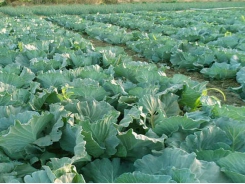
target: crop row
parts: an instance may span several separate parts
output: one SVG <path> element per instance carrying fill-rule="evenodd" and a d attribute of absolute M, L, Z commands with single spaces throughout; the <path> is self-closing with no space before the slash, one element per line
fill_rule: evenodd
<path fill-rule="evenodd" d="M 244 2 L 211 2 L 207 3 L 197 2 L 182 3 L 178 2 L 179 3 L 141 3 L 129 4 L 125 3 L 119 4 L 104 5 L 96 6 L 92 5 L 76 4 L 72 4 L 68 6 L 60 5 L 57 4 L 55 7 L 47 5 L 37 6 L 25 7 L 27 6 L 20 6 L 17 8 L 9 6 L 5 6 L 0 8 L 0 12 L 2 12 L 11 16 L 17 16 L 30 15 L 32 16 L 37 15 L 48 16 L 60 14 L 61 15 L 65 14 L 72 15 L 90 14 L 103 13 L 101 14 L 110 13 L 128 12 L 147 11 L 152 11 L 157 13 L 157 11 L 169 11 L 184 10 L 188 10 L 192 8 L 214 8 L 221 7 L 225 8 L 228 7 L 228 9 L 234 7 L 235 9 L 238 7 L 242 8 L 245 6 Z"/>
<path fill-rule="evenodd" d="M 141 31 L 160 33 L 164 35 L 171 36 L 178 39 L 186 39 L 189 41 L 200 41 L 204 43 L 208 43 L 210 41 L 218 39 L 219 37 L 223 37 L 229 32 L 230 34 L 239 33 L 244 33 L 245 29 L 244 23 L 245 19 L 242 11 L 234 10 L 224 10 L 215 12 L 212 10 L 207 11 L 193 11 L 171 12 L 158 12 L 154 13 L 150 12 L 123 13 L 113 14 L 94 14 L 82 15 L 83 18 L 94 21 L 108 23 L 131 29 L 137 29 Z M 222 11 L 222 16 L 220 15 Z"/>
<path fill-rule="evenodd" d="M 36 182 L 40 183 L 49 182 L 120 182 L 244 182 L 244 173 L 238 168 L 242 167 L 240 160 L 245 158 L 244 149 L 244 107 L 221 106 L 220 101 L 207 95 L 207 82 L 198 83 L 183 75 L 177 74 L 170 78 L 165 75 L 165 66 L 157 67 L 154 63 L 138 62 L 134 61 L 125 53 L 121 47 L 105 47 L 96 48 L 87 40 L 82 38 L 80 34 L 61 28 L 41 18 L 9 18 L 1 18 L 0 33 L 1 64 L 0 81 L 1 88 L 0 95 L 0 110 L 1 114 L 0 135 L 0 162 L 4 167 L 0 167 L 0 182 Z"/>
<path fill-rule="evenodd" d="M 67 28 L 86 33 L 92 37 L 105 41 L 112 44 L 126 44 L 131 49 L 141 54 L 145 57 L 155 62 L 164 62 L 168 64 L 171 63 L 172 66 L 181 68 L 185 68 L 188 70 L 197 70 L 202 72 L 205 76 L 216 79 L 234 78 L 238 78 L 244 66 L 245 61 L 244 46 L 244 37 L 242 33 L 238 33 L 231 35 L 223 36 L 214 41 L 211 41 L 207 44 L 200 42 L 191 42 L 187 39 L 180 39 L 173 35 L 171 36 L 164 36 L 160 33 L 135 31 L 129 31 L 125 28 L 119 26 L 86 20 L 77 16 L 60 16 L 50 18 L 57 23 Z M 211 40 L 213 39 L 212 35 L 207 35 L 206 37 Z M 100 15 L 92 15 L 88 17 L 96 17 Z M 123 17 L 118 19 L 123 20 Z M 241 80 L 236 80 L 240 83 Z"/>

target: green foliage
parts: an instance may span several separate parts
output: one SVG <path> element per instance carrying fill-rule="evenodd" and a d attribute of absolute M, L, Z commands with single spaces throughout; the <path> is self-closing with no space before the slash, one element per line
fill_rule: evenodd
<path fill-rule="evenodd" d="M 213 183 L 244 182 L 244 159 L 245 143 L 244 107 L 237 107 L 230 105 L 224 105 L 214 96 L 209 96 L 208 91 L 213 90 L 219 92 L 225 98 L 225 94 L 217 88 L 206 88 L 208 82 L 199 82 L 180 74 L 176 74 L 170 77 L 165 74 L 167 64 L 194 70 L 200 70 L 207 76 L 220 79 L 236 76 L 237 81 L 244 87 L 244 68 L 243 39 L 240 32 L 244 32 L 242 19 L 229 18 L 231 14 L 241 17 L 241 10 L 227 10 L 224 14 L 207 10 L 199 11 L 165 12 L 140 12 L 105 15 L 55 16 L 43 18 L 38 16 L 8 17 L 1 18 L 0 31 L 0 139 L 0 182 L 22 183 L 27 182 L 71 183 L 104 182 L 118 183 L 125 182 L 169 182 L 204 182 Z M 117 45 L 123 43 L 148 58 L 150 62 L 133 61 L 122 47 L 116 46 L 95 48 L 89 40 L 83 39 L 77 31 L 86 32 L 90 36 Z M 162 27 L 153 28 L 156 24 L 168 25 L 165 32 L 161 32 Z M 41 10 L 33 9 L 26 14 L 38 13 L 43 14 Z M 211 28 L 218 25 L 219 31 L 212 29 L 208 32 L 205 26 Z M 14 9 L 0 9 L 1 11 L 10 12 Z M 139 30 L 129 31 L 124 27 L 128 27 Z M 19 14 L 22 10 L 15 11 L 12 15 Z M 226 32 L 232 32 L 231 36 L 225 36 Z M 191 28 L 185 29 L 187 21 Z M 132 25 L 139 18 L 139 24 Z M 198 20 L 199 24 L 194 30 L 194 26 Z M 82 10 L 71 12 L 75 14 Z M 65 9 L 55 12 L 61 13 Z M 118 25 L 107 24 L 113 22 Z M 48 14 L 54 14 L 51 10 Z M 233 47 L 227 49 L 222 47 Z"/>

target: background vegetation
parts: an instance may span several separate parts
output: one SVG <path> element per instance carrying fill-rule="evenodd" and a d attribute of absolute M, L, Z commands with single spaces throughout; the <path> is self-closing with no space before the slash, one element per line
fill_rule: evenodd
<path fill-rule="evenodd" d="M 128 3 L 139 3 L 158 2 L 170 3 L 181 2 L 215 2 L 219 1 L 221 2 L 234 1 L 232 2 L 237 1 L 244 2 L 245 0 L 203 0 L 0 0 L 0 6 L 8 5 L 15 6 L 23 5 L 48 4 L 109 4 Z"/>
<path fill-rule="evenodd" d="M 204 8 L 202 9 L 211 8 L 240 7 L 245 7 L 245 2 L 211 2 L 207 3 L 199 2 L 193 2 L 163 3 L 132 3 L 110 4 L 91 5 L 89 4 L 86 5 L 82 4 L 74 4 L 72 3 L 68 5 L 64 3 L 64 4 L 60 3 L 59 0 L 52 0 L 58 3 L 54 6 L 50 6 L 50 4 L 45 4 L 33 6 L 6 6 L 0 7 L 0 12 L 6 14 L 10 16 L 36 15 L 40 15 L 49 16 L 58 14 L 61 15 L 61 14 L 74 15 L 98 13 L 102 14 L 107 13 L 117 13 L 141 11 L 170 11 L 183 10 L 187 10 L 191 8 L 199 8 L 197 9 Z"/>

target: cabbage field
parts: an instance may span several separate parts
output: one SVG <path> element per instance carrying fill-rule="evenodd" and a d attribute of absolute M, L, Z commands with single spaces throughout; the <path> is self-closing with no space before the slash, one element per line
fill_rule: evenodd
<path fill-rule="evenodd" d="M 10 17 L 7 11 L 1 11 L 0 28 L 0 183 L 48 183 L 52 182 L 71 183 L 75 182 L 114 183 L 188 183 L 197 182 L 220 183 L 245 182 L 245 102 L 245 8 L 229 8 L 225 9 L 192 9 L 180 11 L 137 11 L 117 13 L 83 13 L 75 15 L 61 14 L 38 15 L 34 13 Z M 233 82 L 228 90 L 238 97 L 239 104 L 226 103 L 228 97 L 221 85 L 209 87 L 209 83 L 213 81 L 224 84 L 229 80 Z M 199 73 L 203 80 L 194 80 L 191 72 Z M 179 69 L 189 72 L 188 76 L 177 72 Z M 168 75 L 170 70 L 176 74 Z"/>

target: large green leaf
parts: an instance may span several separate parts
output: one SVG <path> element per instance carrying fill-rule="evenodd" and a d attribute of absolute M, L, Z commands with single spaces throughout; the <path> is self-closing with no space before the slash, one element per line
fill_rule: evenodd
<path fill-rule="evenodd" d="M 111 66 L 109 65 L 115 66 L 121 62 L 127 61 L 131 61 L 132 60 L 125 52 L 123 48 L 124 47 L 113 46 L 115 47 L 97 47 L 96 50 L 98 50 L 102 55 L 102 62 L 104 67 L 106 67 Z"/>
<path fill-rule="evenodd" d="M 161 100 L 164 112 L 165 113 L 167 117 L 176 116 L 180 114 L 181 112 L 178 102 L 179 96 L 176 95 L 172 93 L 168 93 L 168 94 L 163 95 L 160 97 L 160 101 Z"/>
<path fill-rule="evenodd" d="M 89 154 L 95 157 L 101 156 L 103 154 L 110 156 L 115 154 L 117 151 L 116 147 L 118 146 L 120 141 L 117 137 L 117 130 L 114 126 L 115 117 L 111 116 L 108 116 L 103 119 L 97 122 L 89 123 L 88 121 L 84 121 L 82 122 L 83 130 L 82 134 L 84 135 L 84 140 L 90 143 L 86 144 L 86 149 L 88 153 Z M 94 151 L 94 146 L 96 146 L 99 152 L 99 154 Z"/>
<path fill-rule="evenodd" d="M 136 168 L 136 171 L 140 171 L 147 174 L 159 174 L 170 175 L 177 180 L 182 180 L 184 174 L 189 177 L 192 182 L 197 182 L 198 180 L 201 182 L 228 182 L 227 178 L 222 174 L 219 167 L 213 162 L 208 162 L 197 160 L 195 153 L 188 153 L 180 149 L 176 148 L 174 149 L 170 148 L 166 148 L 160 155 L 155 156 L 150 154 L 145 156 L 141 159 L 136 160 L 134 164 Z M 190 169 L 188 170 L 185 169 Z"/>
<path fill-rule="evenodd" d="M 212 162 L 212 161 L 216 162 L 220 159 L 230 154 L 232 152 L 229 150 L 224 150 L 222 147 L 221 149 L 213 150 L 203 150 L 199 151 L 195 154 L 197 154 L 197 159 L 202 160 L 209 161 L 207 162 Z"/>
<path fill-rule="evenodd" d="M 54 182 L 55 176 L 50 169 L 45 169 L 47 170 L 42 170 L 33 172 L 31 175 L 26 175 L 24 178 L 24 182 L 27 183 L 50 183 Z"/>
<path fill-rule="evenodd" d="M 41 85 L 42 87 L 47 89 L 51 87 L 49 86 L 53 86 L 59 89 L 61 89 L 61 88 L 65 83 L 69 83 L 70 82 L 70 78 L 69 77 L 66 73 L 61 71 L 61 70 L 56 71 L 52 70 L 51 70 L 44 73 L 39 73 L 37 76 L 37 80 Z"/>
<path fill-rule="evenodd" d="M 10 116 L 6 118 L 6 117 L 1 118 L 0 121 L 1 122 L 0 127 L 0 131 L 5 130 L 12 125 L 14 125 L 14 122 L 17 120 L 23 124 L 27 123 L 34 115 L 40 115 L 36 112 L 32 111 L 24 111 L 26 112 L 22 112 L 17 114 L 10 114 Z"/>
<path fill-rule="evenodd" d="M 13 63 L 17 54 L 17 53 L 13 51 L 7 50 L 7 54 L 5 50 L 1 48 L 0 60 L 0 64 L 4 66 L 9 64 Z"/>
<path fill-rule="evenodd" d="M 1 116 L 2 118 L 6 117 L 4 118 L 8 118 L 12 115 L 16 115 L 23 112 L 27 111 L 29 110 L 25 107 L 22 107 L 18 106 L 18 107 L 10 105 L 6 106 L 0 106 L 0 110 Z"/>
<path fill-rule="evenodd" d="M 214 116 L 217 118 L 220 117 L 227 117 L 235 120 L 242 121 L 244 120 L 245 116 L 245 107 L 241 106 L 242 107 L 238 107 L 230 105 L 224 105 L 221 107 L 220 108 L 217 104 L 215 107 L 214 105 L 213 112 L 212 110 Z"/>
<path fill-rule="evenodd" d="M 143 82 L 154 83 L 163 80 L 163 77 L 161 76 L 165 76 L 165 73 L 159 71 L 159 73 L 157 74 L 153 74 L 157 72 L 158 72 L 158 69 L 156 65 L 142 62 L 131 61 L 133 62 L 125 62 L 121 63 L 115 67 L 115 76 L 124 77 L 132 82 L 136 83 L 139 82 Z M 153 81 L 156 80 L 158 81 Z M 138 75 L 139 73 L 139 77 Z"/>
<path fill-rule="evenodd" d="M 125 173 L 121 175 L 117 178 L 116 177 L 115 183 L 169 183 L 171 180 L 171 176 L 163 175 L 153 175 L 147 174 L 137 171 L 136 172 L 130 173 Z"/>
<path fill-rule="evenodd" d="M 202 68 L 205 66 L 209 66 L 214 60 L 214 55 L 213 51 L 206 47 L 191 43 L 188 43 L 182 42 L 177 50 L 173 52 L 170 59 L 171 63 L 175 66 L 177 66 L 180 68 L 185 68 L 191 70 L 195 70 L 201 68 Z"/>
<path fill-rule="evenodd" d="M 40 135 L 43 130 L 51 120 L 53 116 L 53 115 L 49 113 L 45 113 L 39 116 L 33 116 L 33 117 L 28 123 L 22 124 L 18 121 L 16 121 L 15 125 L 10 127 L 10 129 L 8 133 L 7 134 L 0 137 L 0 146 L 6 151 L 9 156 L 15 158 L 15 156 L 19 157 L 19 153 L 24 151 L 25 147 L 33 143 L 38 139 Z"/>
<path fill-rule="evenodd" d="M 44 89 L 40 92 L 38 92 L 34 94 L 32 93 L 30 97 L 29 103 L 31 107 L 33 110 L 38 111 L 53 103 L 59 102 L 61 100 L 58 97 L 58 92 L 56 88 L 52 87 L 48 88 L 50 89 Z"/>
<path fill-rule="evenodd" d="M 92 162 L 91 162 L 84 167 L 82 169 L 83 172 L 81 173 L 83 174 L 86 181 L 87 182 L 107 183 L 111 183 L 115 182 L 117 177 L 123 173 L 129 171 L 131 171 L 131 168 L 127 165 L 123 164 L 119 158 L 115 158 L 111 159 L 111 160 L 107 158 L 102 158 L 104 159 L 97 159 Z"/>
<path fill-rule="evenodd" d="M 92 65 L 90 66 L 81 67 L 71 70 L 69 70 L 69 72 L 70 76 L 74 79 L 76 78 L 80 78 L 84 79 L 87 78 L 92 79 L 96 81 L 100 81 L 104 79 L 108 79 L 109 77 L 102 68 L 98 65 Z"/>
<path fill-rule="evenodd" d="M 219 128 L 215 126 L 205 127 L 202 131 L 196 132 L 195 131 L 194 135 L 188 135 L 186 138 L 185 142 L 183 142 L 181 146 L 182 148 L 183 149 L 189 152 L 195 152 L 205 150 L 213 150 L 221 148 L 228 149 L 230 149 L 231 141 L 227 135 L 226 132 Z"/>
<path fill-rule="evenodd" d="M 236 78 L 237 82 L 241 84 L 245 84 L 245 67 L 242 67 L 236 74 Z"/>
<path fill-rule="evenodd" d="M 75 166 L 73 164 L 72 166 L 72 161 L 71 159 L 67 157 L 64 157 L 60 159 L 56 158 L 52 158 L 50 159 L 51 161 L 46 164 L 49 166 L 43 166 L 46 171 L 52 170 L 51 176 L 55 176 L 54 182 L 57 183 L 72 183 L 74 182 L 79 183 L 83 183 L 85 182 L 83 176 L 79 174 L 78 173 Z"/>
<path fill-rule="evenodd" d="M 170 173 L 171 177 L 172 175 L 172 180 L 173 180 L 178 183 L 197 183 L 201 182 L 196 178 L 196 175 L 191 172 L 190 169 L 185 168 L 179 169 L 173 168 Z"/>
<path fill-rule="evenodd" d="M 179 102 L 180 106 L 183 106 L 185 110 L 189 111 L 192 110 L 196 110 L 201 104 L 199 100 L 199 99 L 202 95 L 203 90 L 207 89 L 206 88 L 207 82 L 204 82 L 200 83 L 196 81 L 191 80 L 189 77 L 179 74 L 175 74 L 172 80 L 175 84 L 180 84 L 178 83 L 184 84 L 182 83 L 186 84 L 184 85 L 180 95 L 180 100 Z"/>
<path fill-rule="evenodd" d="M 105 150 L 105 147 L 100 145 L 99 144 L 93 137 L 92 133 L 90 132 L 83 131 L 82 134 L 84 137 L 85 142 L 86 140 L 86 149 L 87 153 L 95 158 L 97 158 L 104 154 Z"/>
<path fill-rule="evenodd" d="M 144 173 L 151 174 L 161 174 L 161 170 L 170 168 L 174 167 L 178 169 L 185 168 L 190 168 L 190 167 L 195 161 L 195 153 L 193 153 L 189 154 L 182 150 L 178 149 L 165 148 L 163 151 L 159 156 L 155 156 L 150 154 L 146 155 L 141 159 L 136 160 L 134 164 L 136 168 L 136 171 L 140 171 Z"/>
<path fill-rule="evenodd" d="M 32 71 L 33 72 L 37 74 L 40 71 L 47 72 L 49 70 L 54 70 L 59 69 L 61 65 L 60 61 L 55 60 L 51 60 L 44 58 L 35 58 L 30 61 L 30 67 L 29 67 Z"/>
<path fill-rule="evenodd" d="M 13 73 L 9 73 L 4 71 L 1 71 L 0 74 L 0 81 L 4 83 L 12 85 L 18 88 L 20 88 L 26 86 L 27 81 L 26 80 L 25 78 Z"/>
<path fill-rule="evenodd" d="M 68 85 L 63 88 L 64 89 L 66 94 L 70 94 L 70 98 L 82 100 L 95 100 L 102 101 L 108 94 L 104 89 L 102 86 L 100 86 L 99 82 L 89 78 L 85 78 L 87 79 L 76 79 Z"/>
<path fill-rule="evenodd" d="M 115 119 L 119 116 L 119 112 L 114 109 L 109 103 L 102 101 L 90 100 L 92 101 L 83 101 L 75 103 L 70 103 L 65 106 L 65 109 L 74 113 L 78 113 L 81 117 L 79 118 L 82 120 L 88 120 L 92 123 L 96 122 L 103 119 L 107 116 L 111 116 L 115 118 Z M 113 122 L 116 123 L 116 121 Z"/>
<path fill-rule="evenodd" d="M 72 159 L 75 161 L 79 160 L 87 160 L 89 159 L 85 148 L 86 142 L 84 141 L 84 137 L 81 133 L 82 131 L 82 127 L 80 126 L 71 126 L 70 124 L 66 124 L 66 125 L 62 132 L 62 136 L 59 142 L 62 149 L 69 152 L 73 153 L 74 155 Z"/>
<path fill-rule="evenodd" d="M 160 112 L 158 111 L 163 111 L 162 103 L 161 102 L 159 97 L 158 96 L 148 95 L 144 95 L 143 97 L 139 99 L 139 103 L 138 104 L 139 106 L 143 106 L 143 112 L 146 112 L 144 113 L 149 114 L 149 120 L 148 120 L 150 124 L 151 127 L 153 128 L 155 126 L 154 121 L 155 117 L 155 113 Z"/>
<path fill-rule="evenodd" d="M 123 146 L 124 150 L 126 150 L 127 159 L 128 158 L 133 158 L 131 159 L 140 158 L 146 154 L 148 154 L 152 152 L 152 150 L 162 150 L 164 147 L 164 141 L 166 137 L 165 135 L 160 136 L 162 137 L 156 138 L 152 138 L 145 135 L 135 133 L 132 128 L 126 132 L 119 132 L 118 137 L 119 138 L 121 142 L 121 146 Z"/>
<path fill-rule="evenodd" d="M 35 141 L 33 143 L 38 146 L 40 147 L 44 147 L 52 145 L 53 143 L 58 142 L 61 138 L 62 133 L 61 129 L 63 128 L 64 124 L 64 123 L 61 118 L 57 121 L 56 122 L 53 118 L 52 121 L 53 122 L 50 122 L 46 128 L 47 130 L 43 130 L 43 132 L 44 136 L 39 138 Z"/>
<path fill-rule="evenodd" d="M 200 71 L 204 75 L 214 79 L 224 79 L 233 78 L 235 77 L 238 70 L 240 64 L 236 64 L 220 63 L 215 62 L 210 68 L 205 68 Z"/>
<path fill-rule="evenodd" d="M 146 115 L 142 111 L 142 109 L 144 108 L 140 107 L 133 106 L 132 108 L 128 110 L 129 109 L 125 109 L 124 111 L 124 115 L 123 119 L 119 122 L 119 126 L 122 127 L 127 127 L 132 123 L 137 124 L 141 126 L 143 126 L 143 128 L 147 128 L 147 126 L 145 124 Z"/>
<path fill-rule="evenodd" d="M 200 127 L 201 122 L 192 120 L 192 119 L 186 117 L 180 116 L 172 116 L 174 117 L 164 118 L 158 119 L 156 126 L 153 130 L 153 131 L 159 135 L 165 134 L 169 136 L 173 133 L 178 131 L 180 128 L 185 131 L 191 130 L 195 130 Z"/>
<path fill-rule="evenodd" d="M 218 160 L 218 164 L 222 169 L 223 172 L 234 182 L 238 183 L 242 182 L 243 183 L 245 182 L 245 178 L 244 163 L 245 155 L 244 153 L 234 152 L 225 157 Z"/>
<path fill-rule="evenodd" d="M 233 151 L 237 151 L 244 152 L 245 150 L 245 125 L 243 121 L 237 121 L 223 117 L 216 120 L 216 125 L 226 132 L 227 135 L 232 142 L 231 146 L 231 150 Z"/>

